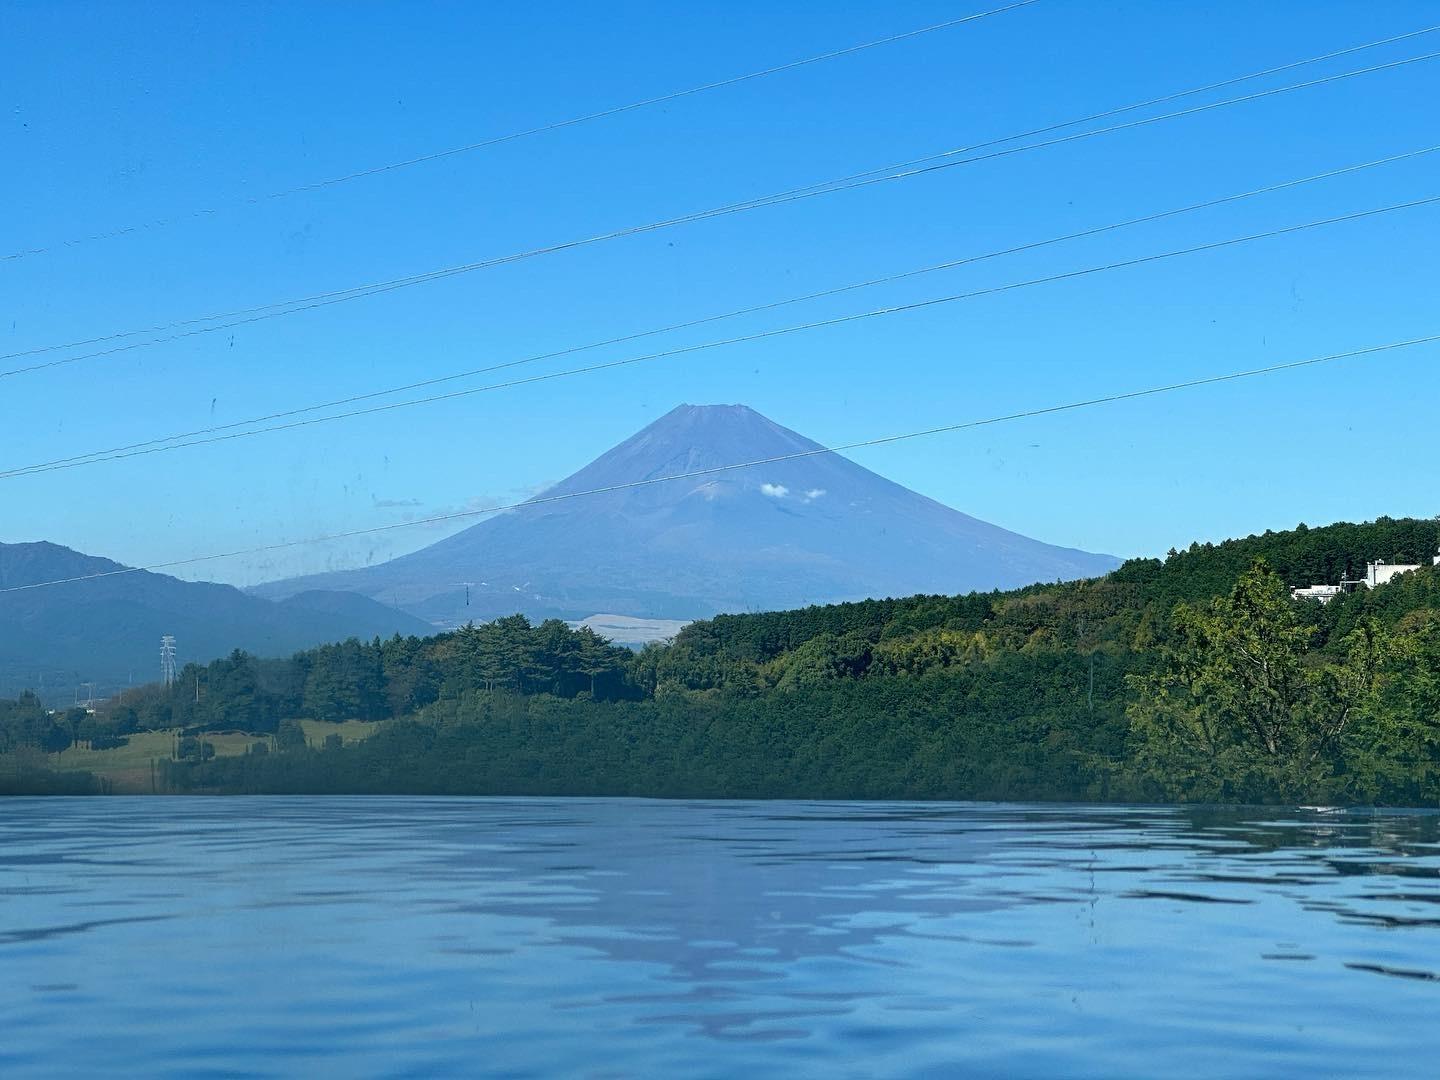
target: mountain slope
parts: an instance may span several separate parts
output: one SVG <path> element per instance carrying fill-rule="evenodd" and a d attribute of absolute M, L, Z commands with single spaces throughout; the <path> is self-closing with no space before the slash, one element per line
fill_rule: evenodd
<path fill-rule="evenodd" d="M 1111 557 L 1051 546 L 973 518 L 902 487 L 765 418 L 747 407 L 681 405 L 524 507 L 485 521 L 425 549 L 370 568 L 275 582 L 254 591 L 278 599 L 313 587 L 379 596 L 440 626 L 521 611 L 535 617 L 582 618 L 599 613 L 646 618 L 690 619 L 727 611 L 783 608 L 877 596 L 966 592 L 1102 574 L 1119 564 Z M 811 456 L 571 499 L 579 492 L 799 453 Z"/>
<path fill-rule="evenodd" d="M 159 675 L 160 635 L 175 635 L 179 662 L 210 660 L 239 648 L 264 656 L 281 656 L 315 644 L 357 636 L 423 633 L 430 628 L 412 617 L 363 597 L 306 592 L 275 604 L 223 584 L 185 582 L 159 574 L 137 571 L 0 595 L 0 697 L 27 688 L 39 689 L 51 703 L 63 703 L 78 684 L 94 682 L 97 695 L 137 682 L 150 681 Z M 124 570 L 123 565 L 49 543 L 0 544 L 0 589 Z"/>

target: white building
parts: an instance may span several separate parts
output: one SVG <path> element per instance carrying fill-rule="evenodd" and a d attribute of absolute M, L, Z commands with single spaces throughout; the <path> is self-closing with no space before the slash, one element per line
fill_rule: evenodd
<path fill-rule="evenodd" d="M 1419 564 L 1392 564 L 1381 561 L 1367 563 L 1366 575 L 1363 580 L 1369 589 L 1373 589 L 1388 582 L 1397 575 L 1409 572 L 1420 568 Z"/>
<path fill-rule="evenodd" d="M 1339 585 L 1315 584 L 1290 589 L 1293 600 L 1312 599 L 1324 604 L 1342 592 L 1350 590 L 1362 584 L 1371 590 L 1387 583 L 1398 575 L 1419 569 L 1421 564 L 1408 564 L 1388 563 L 1382 560 L 1367 563 L 1365 576 L 1359 579 L 1343 578 Z M 1440 552 L 1431 559 L 1434 565 L 1440 568 Z"/>

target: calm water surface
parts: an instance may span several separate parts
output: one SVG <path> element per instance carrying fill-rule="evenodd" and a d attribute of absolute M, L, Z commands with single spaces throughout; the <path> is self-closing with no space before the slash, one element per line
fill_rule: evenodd
<path fill-rule="evenodd" d="M 1440 1056 L 1440 822 L 1433 814 L 964 804 L 724 803 L 609 800 L 344 798 L 196 799 L 0 800 L 0 1075 L 182 1076 L 691 1075 L 930 1076 L 1434 1076 Z"/>

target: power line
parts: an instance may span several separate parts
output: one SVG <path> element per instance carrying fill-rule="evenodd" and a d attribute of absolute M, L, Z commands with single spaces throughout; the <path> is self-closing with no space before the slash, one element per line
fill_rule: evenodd
<path fill-rule="evenodd" d="M 768 68 L 497 136 L 464 145 L 380 165 L 235 201 L 235 205 L 253 205 L 320 190 L 348 182 L 444 159 L 666 103 L 908 40 L 1030 6 L 1040 0 L 1018 0 L 1007 5 L 774 66 Z M 46 247 L 32 248 L 0 256 L 0 263 L 47 253 L 58 247 L 71 247 L 217 214 L 221 208 L 212 207 L 189 211 L 178 217 L 163 218 L 75 238 Z M 1414 33 L 1390 40 L 1400 40 Z"/>
<path fill-rule="evenodd" d="M 325 535 L 97 573 L 0 588 L 0 595 L 23 591 L 258 554 L 429 525 L 599 495 L 616 493 L 674 481 L 715 475 L 826 454 L 876 447 L 910 440 L 1174 392 L 1324 364 L 1350 358 L 1440 342 L 1438 334 L 1309 358 L 1026 410 L 991 417 L 745 461 L 560 494 L 534 497 L 525 501 L 430 516 L 425 518 L 333 533 Z"/>
<path fill-rule="evenodd" d="M 314 426 L 334 421 L 452 400 L 485 392 L 506 389 L 617 368 L 640 363 L 907 312 L 1145 264 L 1403 210 L 1440 203 L 1440 195 L 1337 216 L 1155 254 L 899 305 L 895 305 L 636 356 L 456 391 L 266 427 L 99 456 L 80 461 L 28 467 L 0 473 L 0 480 L 57 471 L 91 464 L 240 439 L 273 432 Z"/>
<path fill-rule="evenodd" d="M 1195 107 L 960 161 L 947 160 L 961 155 L 1212 89 L 1227 83 L 1218 83 L 996 139 L 779 192 L 684 215 L 553 245 L 408 276 L 223 312 L 81 340 L 0 354 L 0 359 L 12 359 L 243 316 L 256 316 L 168 337 L 0 373 L 4 377 L 144 347 L 377 294 L 543 255 L 721 216 L 923 174 L 934 171 L 1105 134 L 1436 58 L 1440 53 L 1431 53 Z M 1238 77 L 1227 82 L 1246 81 L 1280 69 L 1270 69 L 1261 73 Z"/>
<path fill-rule="evenodd" d="M 159 447 L 154 453 L 196 444 L 162 445 L 342 406 L 512 368 L 801 303 L 959 267 L 1155 221 L 1426 155 L 1440 150 L 1439 144 L 1427 147 L 1155 213 L 998 250 L 705 317 L 505 362 L 265 415 L 4 470 L 0 470 L 0 479 L 113 459 L 147 447 Z M 268 428 L 247 434 L 258 434 L 276 429 Z M 354 414 L 347 414 L 323 419 L 340 419 Z"/>
<path fill-rule="evenodd" d="M 1031 136 L 1033 131 L 958 148 L 922 158 L 671 218 L 493 258 L 303 297 L 185 319 L 151 327 L 1 354 L 0 360 L 36 355 L 189 326 L 195 328 L 167 336 L 0 371 L 0 378 L 11 377 L 197 336 L 389 292 L 515 262 L 728 215 L 876 185 L 1122 131 L 1439 58 L 1439 51 L 1144 118 L 970 157 L 958 156 Z M 1087 117 L 1053 125 L 1036 131 L 1047 131 L 1087 122 Z M 1109 111 L 1108 116 L 1144 107 L 1142 103 Z M 1170 98 L 1201 92 L 1197 90 L 1172 94 Z"/>

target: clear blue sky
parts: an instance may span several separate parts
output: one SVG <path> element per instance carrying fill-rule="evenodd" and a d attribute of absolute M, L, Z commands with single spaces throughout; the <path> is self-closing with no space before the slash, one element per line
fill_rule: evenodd
<path fill-rule="evenodd" d="M 0 14 L 0 245 L 6 252 L 195 209 L 221 208 L 206 218 L 0 264 L 0 351 L 7 352 L 422 271 L 660 218 L 984 140 L 1439 22 L 1435 3 L 1045 3 L 981 22 L 652 109 L 254 207 L 243 198 L 708 81 L 983 9 L 976 4 L 723 3 L 362 4 L 8 3 Z M 47 539 L 134 564 L 384 523 L 525 494 L 564 476 L 678 403 L 742 402 L 823 443 L 841 442 L 1440 331 L 1440 211 L 1433 207 L 1172 262 L 406 412 L 0 483 L 0 541 Z M 0 466 L 10 467 L 541 352 L 1059 234 L 1440 142 L 1440 63 L 1432 62 L 1072 145 L 613 243 L 0 383 Z M 1303 522 L 1436 512 L 1435 348 L 859 453 L 861 463 L 966 512 L 1050 542 L 1127 555 Z M 737 332 L 1035 276 L 1440 193 L 1440 155 L 1238 205 L 731 324 Z M 360 562 L 431 543 L 442 530 L 420 529 L 185 572 L 239 583 Z M 1267 80 L 1257 89 L 1440 48 L 1438 34 Z M 717 336 L 714 328 L 673 335 L 673 345 Z"/>

